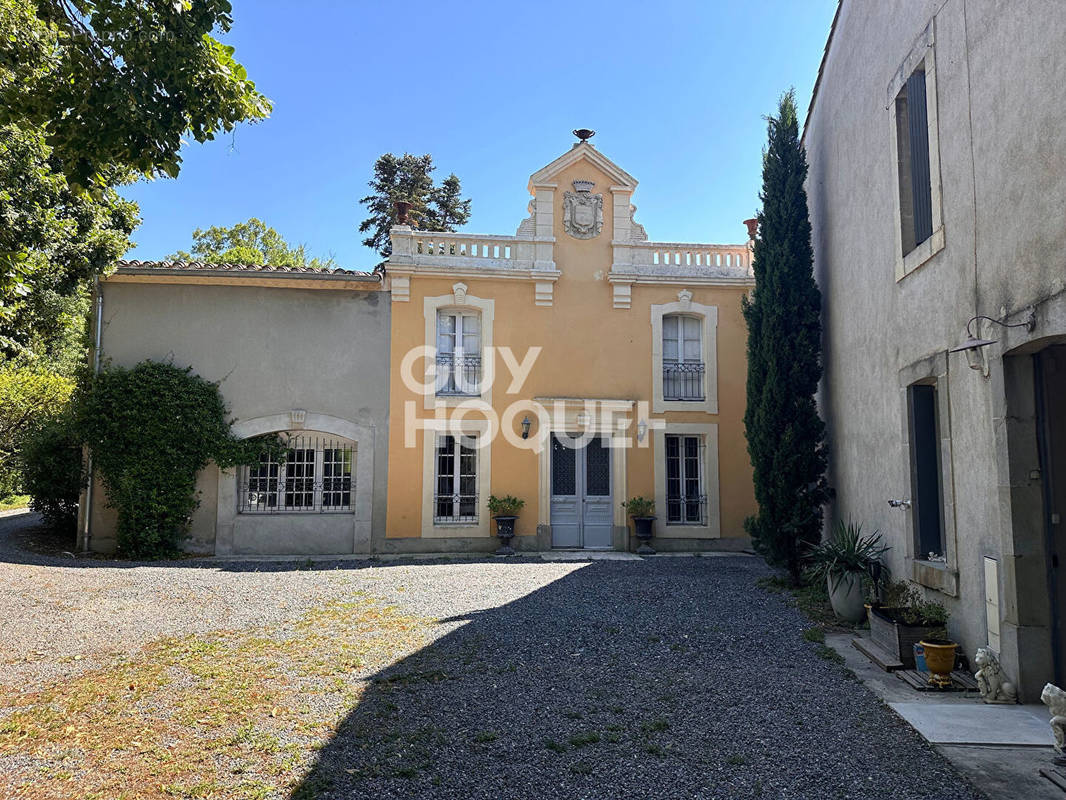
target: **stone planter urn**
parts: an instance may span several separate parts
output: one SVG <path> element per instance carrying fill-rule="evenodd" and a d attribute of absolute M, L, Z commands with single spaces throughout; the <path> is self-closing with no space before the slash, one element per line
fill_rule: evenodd
<path fill-rule="evenodd" d="M 866 617 L 866 607 L 864 601 L 862 588 L 862 576 L 848 573 L 841 575 L 827 575 L 827 581 L 830 603 L 836 616 L 843 620 L 853 623 L 860 623 Z"/>
<path fill-rule="evenodd" d="M 636 552 L 639 555 L 649 555 L 657 553 L 649 544 L 653 534 L 653 523 L 657 517 L 653 516 L 641 516 L 639 517 L 633 517 L 635 535 L 640 543 Z"/>
<path fill-rule="evenodd" d="M 511 542 L 515 534 L 515 522 L 518 518 L 517 515 L 498 515 L 493 517 L 496 523 L 497 529 L 496 533 L 501 545 L 494 554 L 501 556 L 510 556 L 515 554 L 515 551 L 511 545 Z"/>

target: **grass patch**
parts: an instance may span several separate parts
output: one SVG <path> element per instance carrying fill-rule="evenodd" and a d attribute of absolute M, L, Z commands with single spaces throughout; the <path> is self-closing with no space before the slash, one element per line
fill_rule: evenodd
<path fill-rule="evenodd" d="M 29 495 L 11 495 L 6 497 L 0 498 L 0 511 L 6 511 L 28 507 L 31 499 Z"/>
<path fill-rule="evenodd" d="M 803 640 L 814 643 L 825 643 L 825 630 L 820 625 L 803 630 Z"/>
<path fill-rule="evenodd" d="M 10 710 L 0 724 L 0 796 L 104 798 L 168 797 L 252 800 L 289 795 L 299 784 L 321 748 L 362 697 L 366 671 L 380 669 L 426 644 L 433 621 L 409 616 L 372 598 L 354 594 L 349 600 L 326 603 L 289 622 L 261 628 L 161 639 L 148 644 L 139 655 L 58 682 L 39 692 L 0 689 L 0 707 Z M 310 710 L 305 700 L 310 693 L 327 699 L 328 712 Z"/>
<path fill-rule="evenodd" d="M 666 755 L 666 751 L 662 746 L 655 742 L 647 742 L 644 746 L 644 750 L 651 755 L 658 757 L 663 757 Z"/>
<path fill-rule="evenodd" d="M 483 730 L 476 733 L 474 737 L 474 741 L 480 743 L 486 743 L 494 741 L 498 738 L 498 733 L 493 730 Z"/>
<path fill-rule="evenodd" d="M 586 762 L 580 761 L 571 765 L 570 769 L 572 773 L 576 774 L 587 775 L 592 773 L 593 769 L 592 765 Z"/>
<path fill-rule="evenodd" d="M 816 648 L 816 654 L 821 658 L 840 665 L 844 665 L 846 662 L 844 657 L 832 647 L 824 644 L 819 644 Z"/>
<path fill-rule="evenodd" d="M 732 754 L 726 759 L 726 763 L 731 766 L 745 766 L 748 762 L 746 757 L 740 754 Z"/>
<path fill-rule="evenodd" d="M 593 744 L 598 743 L 602 737 L 598 731 L 593 730 L 575 734 L 570 736 L 568 741 L 570 745 L 576 748 L 584 747 Z"/>
<path fill-rule="evenodd" d="M 552 752 L 561 753 L 566 752 L 566 746 L 558 741 L 551 739 L 546 739 L 544 742 L 544 747 Z"/>
<path fill-rule="evenodd" d="M 799 587 L 792 587 L 786 577 L 780 576 L 759 578 L 756 583 L 759 587 L 774 593 L 789 595 L 789 603 L 796 607 L 813 622 L 826 627 L 849 630 L 853 630 L 862 625 L 853 625 L 836 617 L 829 601 L 828 590 L 824 580 L 805 582 Z"/>
<path fill-rule="evenodd" d="M 668 721 L 661 717 L 659 717 L 652 720 L 647 721 L 641 724 L 642 731 L 650 733 L 651 732 L 661 732 L 666 730 L 670 727 Z"/>

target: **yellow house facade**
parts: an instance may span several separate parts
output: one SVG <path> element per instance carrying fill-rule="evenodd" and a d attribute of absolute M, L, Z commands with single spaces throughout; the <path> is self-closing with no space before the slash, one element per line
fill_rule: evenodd
<path fill-rule="evenodd" d="M 425 232 L 400 223 L 391 230 L 392 253 L 384 268 L 391 297 L 387 511 L 382 551 L 485 551 L 497 546 L 488 498 L 510 495 L 523 499 L 514 542 L 516 549 L 635 549 L 623 500 L 636 496 L 655 498 L 654 547 L 660 551 L 739 549 L 748 545 L 742 521 L 756 510 L 743 427 L 746 372 L 746 330 L 740 300 L 753 286 L 749 246 L 652 242 L 634 218 L 632 199 L 638 181 L 584 140 L 530 177 L 528 215 L 513 236 Z"/>

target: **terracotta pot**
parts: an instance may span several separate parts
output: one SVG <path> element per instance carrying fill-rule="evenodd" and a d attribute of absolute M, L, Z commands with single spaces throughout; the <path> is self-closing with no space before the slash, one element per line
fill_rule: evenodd
<path fill-rule="evenodd" d="M 919 643 L 923 647 L 927 667 L 930 672 L 929 683 L 942 688 L 950 687 L 951 683 L 950 675 L 954 668 L 957 648 L 957 643 L 941 640 L 923 640 Z"/>

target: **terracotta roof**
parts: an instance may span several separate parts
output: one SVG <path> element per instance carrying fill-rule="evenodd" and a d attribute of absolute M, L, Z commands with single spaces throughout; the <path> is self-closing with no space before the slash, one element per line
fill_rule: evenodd
<path fill-rule="evenodd" d="M 218 263 L 210 263 L 195 261 L 157 261 L 119 260 L 117 264 L 118 271 L 133 271 L 138 272 L 151 270 L 170 271 L 230 272 L 245 273 L 279 273 L 328 276 L 353 280 L 380 280 L 379 274 L 375 272 L 352 270 L 341 268 L 320 268 L 307 266 L 299 267 Z"/>

